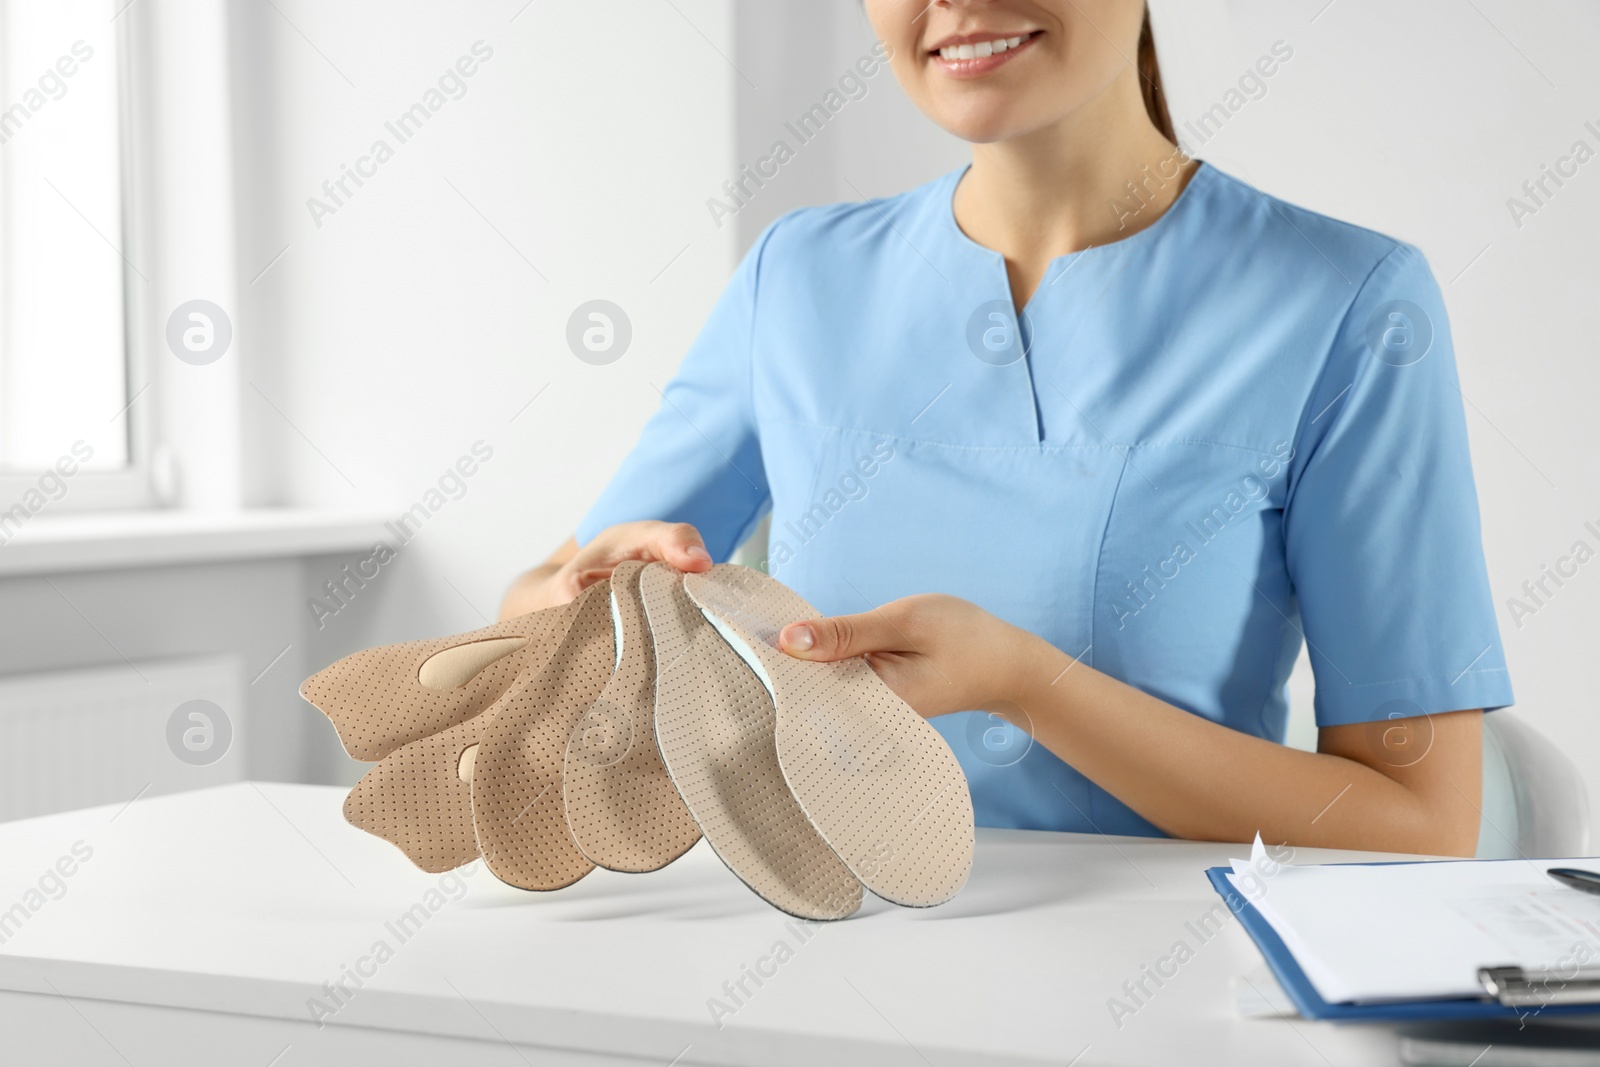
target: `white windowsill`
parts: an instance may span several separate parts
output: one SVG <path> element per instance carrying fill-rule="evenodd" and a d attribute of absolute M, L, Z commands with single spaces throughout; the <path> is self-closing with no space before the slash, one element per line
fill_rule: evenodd
<path fill-rule="evenodd" d="M 230 560 L 308 556 L 369 549 L 386 535 L 383 518 L 372 515 L 293 509 L 253 509 L 230 512 L 199 512 L 159 510 L 36 516 L 5 540 L 5 530 L 0 533 L 0 576 L 216 562 Z"/>

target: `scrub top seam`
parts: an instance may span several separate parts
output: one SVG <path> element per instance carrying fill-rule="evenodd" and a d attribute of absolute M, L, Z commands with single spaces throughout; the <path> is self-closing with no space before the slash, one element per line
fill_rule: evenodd
<path fill-rule="evenodd" d="M 1089 645 L 1087 651 L 1089 666 L 1094 667 L 1094 647 L 1097 642 L 1098 604 L 1099 583 L 1103 568 L 1104 554 L 1110 528 L 1115 516 L 1120 495 L 1120 489 L 1131 461 L 1128 452 L 1124 451 L 1122 463 L 1108 504 L 1106 518 L 1096 550 L 1093 577 L 1091 583 L 1091 602 L 1089 606 Z"/>
<path fill-rule="evenodd" d="M 1285 200 L 1281 197 L 1268 193 L 1235 174 L 1210 166 L 1217 179 L 1231 184 L 1238 190 L 1250 197 L 1266 200 L 1275 208 L 1333 223 L 1339 228 L 1399 244 L 1398 240 L 1389 234 L 1345 219 L 1324 215 L 1303 205 Z"/>
<path fill-rule="evenodd" d="M 1323 359 L 1323 365 L 1312 388 L 1307 393 L 1294 437 L 1291 455 L 1298 458 L 1302 456 L 1301 448 L 1305 434 L 1310 424 L 1307 419 L 1336 361 L 1335 354 L 1340 338 L 1344 336 L 1355 308 L 1380 268 L 1405 246 L 1397 241 L 1392 248 L 1376 261 L 1356 289 L 1339 321 Z M 1298 473 L 1286 487 L 1284 506 L 1286 521 L 1289 507 L 1299 483 Z M 1346 409 L 1342 407 L 1330 420 L 1328 434 L 1334 433 L 1333 427 L 1340 419 Z M 1309 464 L 1311 457 L 1305 457 L 1300 466 L 1301 474 Z"/>
<path fill-rule="evenodd" d="M 828 464 L 827 459 L 837 459 L 842 450 L 841 432 L 837 428 L 825 427 L 827 432 L 821 452 L 813 465 L 805 499 L 814 502 L 820 498 L 819 488 L 823 481 L 823 473 Z M 832 456 L 828 451 L 831 446 Z"/>
<path fill-rule="evenodd" d="M 1443 679 L 1443 675 L 1424 674 L 1393 679 L 1387 679 L 1373 682 L 1349 683 L 1344 688 L 1351 689 L 1370 688 L 1419 682 L 1431 683 Z M 1485 674 L 1508 673 L 1508 668 L 1500 667 L 1496 668 L 1481 668 L 1467 672 L 1459 677 L 1468 677 Z"/>
<path fill-rule="evenodd" d="M 864 437 L 886 438 L 898 441 L 960 451 L 1040 453 L 1059 452 L 1125 452 L 1131 449 L 1149 449 L 1194 445 L 1227 449 L 1256 455 L 1269 456 L 1277 454 L 1276 450 L 1199 438 L 1182 438 L 1110 445 L 1102 443 L 1080 444 L 1047 441 L 1009 445 L 967 445 L 870 428 L 850 427 L 829 423 L 767 415 L 763 422 L 794 426 Z"/>
<path fill-rule="evenodd" d="M 1277 450 L 1218 441 L 1202 438 L 1178 438 L 1150 441 L 1128 445 L 1116 446 L 1125 449 L 1148 449 L 1192 445 L 1196 445 L 1242 452 L 1257 455 L 1277 455 Z"/>

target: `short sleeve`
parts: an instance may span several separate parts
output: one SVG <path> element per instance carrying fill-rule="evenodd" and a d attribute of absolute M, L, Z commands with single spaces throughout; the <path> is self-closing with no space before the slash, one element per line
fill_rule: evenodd
<path fill-rule="evenodd" d="M 1291 470 L 1284 520 L 1286 559 L 1315 676 L 1316 723 L 1328 726 L 1510 704 L 1513 700 L 1483 555 L 1478 506 L 1451 337 L 1440 291 L 1420 250 L 1400 244 L 1371 271 L 1348 311 L 1302 419 Z"/>
<path fill-rule="evenodd" d="M 578 527 L 576 538 L 581 545 L 609 526 L 628 521 L 653 520 L 690 523 L 699 530 L 714 560 L 725 561 L 750 533 L 768 507 L 769 491 L 752 407 L 751 360 L 763 253 L 781 218 L 768 225 L 743 258 L 674 376 L 662 392 L 662 401 L 630 453 Z"/>

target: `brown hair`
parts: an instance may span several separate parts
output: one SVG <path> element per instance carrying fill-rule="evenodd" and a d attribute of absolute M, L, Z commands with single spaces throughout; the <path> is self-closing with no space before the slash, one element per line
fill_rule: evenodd
<path fill-rule="evenodd" d="M 1147 112 L 1156 129 L 1169 141 L 1176 144 L 1177 140 L 1164 93 L 1148 7 L 1146 7 L 1137 48 L 1136 62 L 1141 81 L 1141 92 Z"/>

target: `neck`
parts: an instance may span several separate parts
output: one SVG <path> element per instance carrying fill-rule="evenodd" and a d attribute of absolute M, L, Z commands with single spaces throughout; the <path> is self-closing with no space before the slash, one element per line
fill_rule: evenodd
<path fill-rule="evenodd" d="M 974 146 L 972 165 L 955 192 L 954 209 L 958 223 L 975 241 L 1002 253 L 1010 263 L 1042 265 L 1057 256 L 1125 238 L 1154 223 L 1173 203 L 1197 165 L 1168 140 L 1151 123 L 1139 92 L 1137 71 L 1130 65 L 1101 94 L 1059 121 L 1018 137 Z"/>

